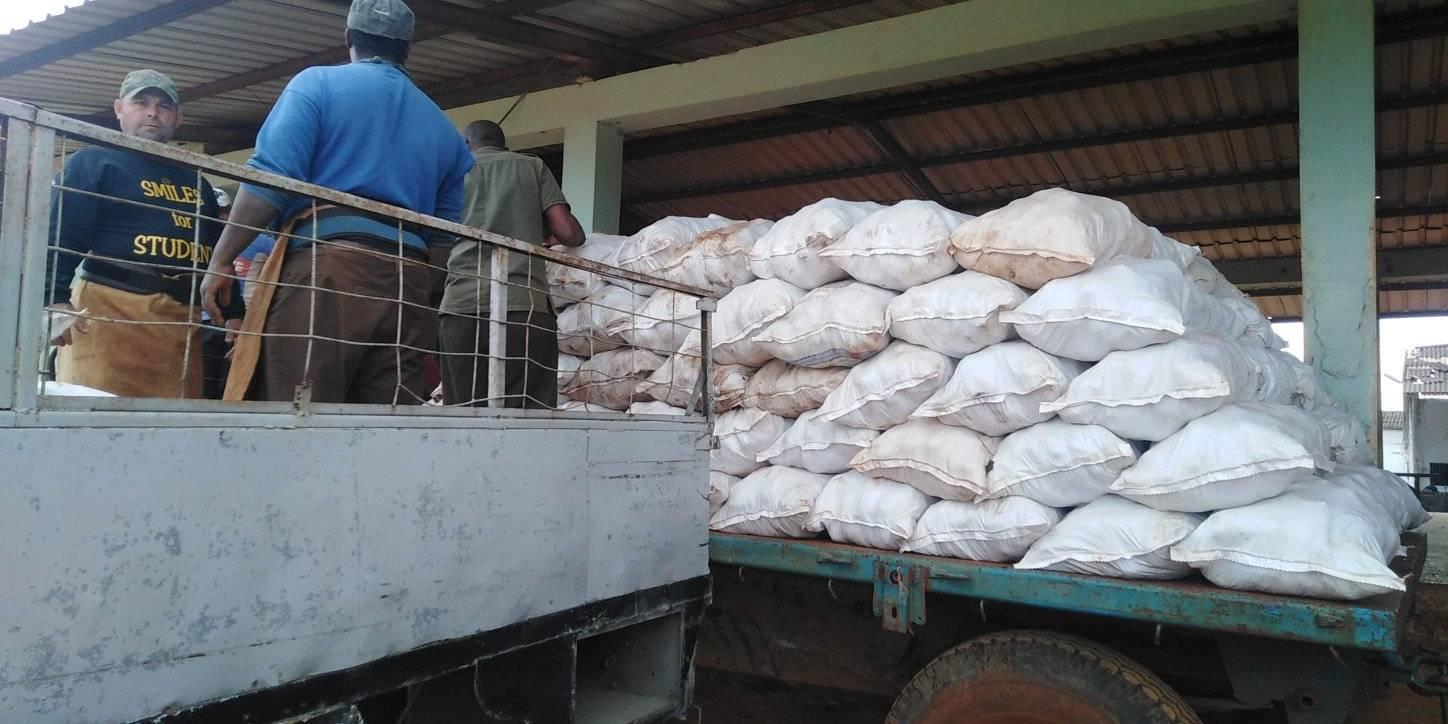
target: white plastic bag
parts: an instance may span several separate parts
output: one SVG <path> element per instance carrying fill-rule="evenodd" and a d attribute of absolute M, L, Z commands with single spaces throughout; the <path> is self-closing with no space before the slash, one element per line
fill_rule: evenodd
<path fill-rule="evenodd" d="M 1056 399 L 1086 366 L 1081 363 L 1047 354 L 1024 342 L 1010 341 L 993 345 L 962 359 L 949 382 L 919 407 L 912 416 L 919 418 L 932 418 L 949 425 L 964 426 L 992 436 L 1002 436 L 1051 418 L 1055 414 L 1040 412 L 1041 403 Z"/>
<path fill-rule="evenodd" d="M 1353 600 L 1388 592 L 1405 590 L 1405 584 L 1387 565 L 1399 551 L 1398 530 L 1385 511 L 1364 501 L 1354 491 L 1311 476 L 1297 480 L 1287 491 L 1276 497 L 1212 514 L 1193 534 L 1171 548 L 1172 559 L 1200 569 L 1206 579 L 1230 589 L 1344 600 Z"/>
<path fill-rule="evenodd" d="M 896 296 L 894 292 L 858 282 L 845 281 L 826 285 L 813 290 L 800 299 L 789 312 L 754 337 L 754 344 L 772 357 L 798 366 L 811 367 L 851 367 L 884 348 L 890 342 L 886 313 L 890 302 Z"/>
<path fill-rule="evenodd" d="M 631 403 L 642 400 L 637 391 L 640 382 L 665 362 L 665 357 L 643 350 L 631 349 L 620 349 L 599 354 L 585 361 L 578 370 L 572 383 L 564 391 L 568 397 L 599 405 L 614 410 L 627 410 Z"/>
<path fill-rule="evenodd" d="M 600 353 L 617 349 L 625 344 L 625 340 L 617 334 L 609 333 L 607 329 L 632 316 L 649 299 L 617 286 L 606 284 L 602 290 L 588 297 L 584 302 L 572 305 L 558 314 L 558 345 L 561 352 L 581 357 L 590 357 Z"/>
<path fill-rule="evenodd" d="M 608 282 L 605 278 L 590 272 L 558 264 L 546 263 L 545 276 L 555 308 L 559 310 L 582 301 L 604 289 Z M 628 237 L 596 233 L 587 235 L 585 243 L 575 249 L 555 245 L 553 250 L 571 254 L 585 260 L 608 264 Z"/>
<path fill-rule="evenodd" d="M 1193 532 L 1202 521 L 1202 517 L 1195 514 L 1159 511 L 1113 495 L 1107 495 L 1070 512 L 1056 525 L 1032 545 L 1016 568 L 1040 569 L 1132 579 L 1164 580 L 1183 577 L 1191 574 L 1191 567 L 1185 563 L 1171 560 L 1170 549 Z"/>
<path fill-rule="evenodd" d="M 749 256 L 750 269 L 760 278 L 778 278 L 805 289 L 812 289 L 846 277 L 846 273 L 831 260 L 820 257 L 820 252 L 842 238 L 849 229 L 882 206 L 872 202 L 853 202 L 827 198 L 803 208 L 778 222 L 756 243 Z"/>
<path fill-rule="evenodd" d="M 1040 191 L 962 224 L 951 234 L 954 257 L 964 267 L 1004 279 L 1030 289 L 1037 289 L 1049 281 L 1079 273 L 1102 261 L 1121 256 L 1146 257 L 1153 255 L 1153 242 L 1148 228 L 1134 217 L 1126 206 L 1114 200 L 1054 188 Z"/>
<path fill-rule="evenodd" d="M 885 430 L 905 422 L 921 403 L 942 387 L 954 372 L 955 365 L 949 357 L 920 346 L 898 341 L 890 344 L 886 349 L 851 369 L 842 384 L 828 396 L 820 408 L 820 419 L 866 429 Z"/>
<path fill-rule="evenodd" d="M 1202 257 L 1199 247 L 1183 244 L 1162 234 L 1155 227 L 1148 227 L 1148 232 L 1152 245 L 1152 251 L 1148 258 L 1170 261 L 1185 272 L 1198 259 Z"/>
<path fill-rule="evenodd" d="M 711 336 L 714 359 L 722 364 L 763 365 L 771 359 L 770 354 L 755 342 L 755 337 L 773 322 L 785 316 L 807 292 L 782 280 L 762 279 L 742 286 L 725 295 L 718 303 L 716 312 L 711 318 Z"/>
<path fill-rule="evenodd" d="M 727 499 L 733 486 L 739 482 L 739 477 L 711 470 L 709 477 L 707 496 L 711 518 L 717 513 Z"/>
<path fill-rule="evenodd" d="M 1061 513 L 1053 508 L 1022 497 L 1007 497 L 977 502 L 942 500 L 931 505 L 917 522 L 913 534 L 901 550 L 908 552 L 952 557 L 970 560 L 1009 563 L 1020 560 L 1031 545 L 1061 520 Z"/>
<path fill-rule="evenodd" d="M 1054 412 L 1069 423 L 1101 425 L 1125 439 L 1162 441 L 1189 422 L 1234 401 L 1254 399 L 1259 389 L 1257 372 L 1237 343 L 1194 335 L 1139 349 L 1113 352 L 1072 380 L 1062 396 L 1041 406 L 1042 413 Z M 1291 389 L 1275 386 L 1261 389 L 1282 394 L 1272 402 L 1291 403 Z"/>
<path fill-rule="evenodd" d="M 1111 485 L 1122 471 L 1134 465 L 1139 454 L 1132 445 L 1105 428 L 1097 425 L 1075 425 L 1059 420 L 1049 420 L 1010 434 L 1001 441 L 994 456 L 983 498 L 1024 497 L 1048 506 L 1067 508 L 1085 504 L 1108 493 Z"/>
<path fill-rule="evenodd" d="M 1113 351 L 1136 349 L 1173 340 L 1191 330 L 1235 340 L 1242 332 L 1241 320 L 1209 296 L 1197 291 L 1173 262 L 1148 259 L 1122 258 L 1100 264 L 1084 273 L 1050 282 L 1014 309 L 1000 314 L 1001 320 L 1010 323 L 1021 337 L 1042 350 L 1072 359 L 1095 362 Z"/>
<path fill-rule="evenodd" d="M 613 264 L 624 269 L 656 276 L 665 276 L 659 273 L 682 253 L 689 244 L 702 233 L 735 223 L 722 217 L 712 215 L 706 218 L 678 217 L 674 216 L 666 217 L 642 229 L 620 245 L 612 260 Z"/>
<path fill-rule="evenodd" d="M 998 442 L 996 438 L 985 436 L 967 428 L 949 426 L 930 420 L 912 420 L 884 432 L 850 461 L 850 468 L 873 477 L 885 478 L 910 485 L 931 496 L 952 500 L 971 500 L 985 491 L 988 464 Z"/>
<path fill-rule="evenodd" d="M 954 358 L 960 358 L 993 344 L 1010 338 L 1013 334 L 1010 326 L 999 319 L 1000 313 L 1013 309 L 1028 297 L 1025 291 L 1011 283 L 994 277 L 967 270 L 906 290 L 892 301 L 887 310 L 889 326 L 888 330 L 892 337 L 930 348 Z"/>
<path fill-rule="evenodd" d="M 765 220 L 752 220 L 732 223 L 700 233 L 671 260 L 657 271 L 658 276 L 685 284 L 710 290 L 716 295 L 723 295 L 738 287 L 755 280 L 755 275 L 748 269 L 748 255 L 759 238 L 772 227 L 773 222 Z"/>
<path fill-rule="evenodd" d="M 1356 418 L 1350 415 L 1336 403 L 1315 404 L 1309 409 L 1310 414 L 1322 424 L 1328 433 L 1332 458 L 1335 462 L 1354 465 L 1370 464 L 1373 460 L 1374 456 L 1368 440 L 1365 426 Z"/>
<path fill-rule="evenodd" d="M 1204 512 L 1242 506 L 1282 493 L 1293 481 L 1318 469 L 1332 471 L 1327 432 L 1307 413 L 1291 405 L 1245 402 L 1231 404 L 1195 420 L 1142 454 L 1137 464 L 1124 472 L 1111 486 L 1114 493 L 1160 510 Z"/>
<path fill-rule="evenodd" d="M 758 458 L 759 453 L 767 449 L 776 439 L 790 428 L 792 421 L 760 410 L 744 407 L 720 415 L 715 419 L 714 434 L 717 440 L 717 446 L 710 454 L 710 469 L 738 476 L 747 475 L 765 465 Z"/>
<path fill-rule="evenodd" d="M 1353 490 L 1383 507 L 1400 531 L 1411 530 L 1427 523 L 1430 517 L 1417 497 L 1404 481 L 1391 473 L 1369 465 L 1346 464 L 1337 466 L 1335 470 L 1324 478 L 1330 483 Z"/>
<path fill-rule="evenodd" d="M 805 529 L 815 501 L 830 477 L 783 466 L 771 466 L 750 474 L 733 485 L 723 505 L 711 518 L 710 528 L 719 532 L 789 538 L 808 538 L 814 535 Z"/>
<path fill-rule="evenodd" d="M 815 532 L 827 531 L 831 540 L 887 550 L 898 550 L 909 540 L 917 521 L 929 506 L 932 499 L 912 487 L 889 481 L 881 481 L 853 472 L 846 472 L 830 479 L 816 499 L 806 530 Z"/>
<path fill-rule="evenodd" d="M 770 464 L 801 468 L 813 472 L 832 475 L 850 470 L 850 461 L 880 434 L 875 431 L 854 428 L 818 419 L 818 411 L 811 411 L 802 415 L 766 449 L 757 456 L 760 461 L 766 461 Z"/>
<path fill-rule="evenodd" d="M 843 383 L 850 370 L 842 367 L 815 368 L 797 367 L 779 360 L 773 360 L 755 373 L 749 382 L 742 404 L 766 410 L 775 414 L 790 418 L 795 418 L 806 412 L 817 409 L 830 394 Z"/>
<path fill-rule="evenodd" d="M 948 209 L 935 202 L 926 200 L 903 200 L 893 205 L 877 210 L 850 228 L 843 237 L 820 252 L 820 256 L 831 260 L 850 277 L 875 286 L 900 291 L 938 279 L 959 268 L 950 253 L 950 233 L 971 217 Z"/>
<path fill-rule="evenodd" d="M 659 289 L 632 315 L 619 315 L 611 321 L 605 329 L 607 336 L 623 338 L 630 346 L 665 355 L 671 354 L 680 349 L 691 334 L 697 334 L 701 327 L 701 314 L 697 307 L 698 299 L 692 296 L 666 289 Z"/>

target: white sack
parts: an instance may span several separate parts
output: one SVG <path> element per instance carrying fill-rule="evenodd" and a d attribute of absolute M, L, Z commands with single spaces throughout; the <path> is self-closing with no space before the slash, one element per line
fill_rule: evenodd
<path fill-rule="evenodd" d="M 1148 227 L 1148 233 L 1153 248 L 1148 258 L 1170 261 L 1185 272 L 1202 256 L 1199 247 L 1183 244 L 1162 234 L 1155 227 Z"/>
<path fill-rule="evenodd" d="M 771 324 L 754 338 L 754 344 L 772 357 L 803 367 L 851 367 L 884 348 L 890 342 L 886 312 L 895 292 L 857 282 L 846 281 L 826 285 L 813 290 L 800 299 L 786 315 Z"/>
<path fill-rule="evenodd" d="M 714 359 L 722 364 L 763 365 L 771 359 L 770 354 L 758 346 L 754 338 L 769 325 L 787 314 L 807 292 L 782 280 L 762 279 L 742 286 L 725 295 L 717 304 L 717 311 L 711 318 L 711 336 Z"/>
<path fill-rule="evenodd" d="M 763 411 L 745 407 L 721 414 L 715 419 L 714 434 L 717 440 L 717 446 L 710 454 L 710 469 L 738 476 L 747 475 L 764 466 L 758 459 L 759 453 L 765 450 L 781 435 L 790 428 L 792 421 Z"/>
<path fill-rule="evenodd" d="M 1369 465 L 1337 465 L 1336 470 L 1324 477 L 1330 483 L 1353 490 L 1383 507 L 1400 531 L 1412 530 L 1428 522 L 1430 517 L 1408 484 L 1391 473 Z"/>
<path fill-rule="evenodd" d="M 564 390 L 572 383 L 576 376 L 577 371 L 585 360 L 583 358 L 567 354 L 559 354 L 557 378 L 557 389 Z"/>
<path fill-rule="evenodd" d="M 820 419 L 866 429 L 885 430 L 905 422 L 924 400 L 930 397 L 946 383 L 955 369 L 954 362 L 946 355 L 912 344 L 897 341 L 890 344 L 886 349 L 851 369 L 844 381 L 820 406 Z"/>
<path fill-rule="evenodd" d="M 691 333 L 679 350 L 639 386 L 640 394 L 676 407 L 688 408 L 698 382 L 702 357 L 699 331 Z M 754 369 L 738 365 L 723 365 L 715 363 L 710 366 L 710 391 L 714 412 L 721 413 L 739 407 Z"/>
<path fill-rule="evenodd" d="M 1053 508 L 1022 497 L 1007 497 L 977 502 L 943 500 L 931 505 L 917 522 L 911 538 L 901 549 L 905 552 L 954 557 L 970 560 L 1009 563 L 1018 561 L 1033 543 L 1060 521 L 1061 513 Z"/>
<path fill-rule="evenodd" d="M 820 257 L 820 252 L 842 238 L 849 229 L 882 206 L 872 202 L 853 202 L 827 198 L 805 207 L 776 223 L 755 245 L 749 256 L 749 267 L 757 277 L 780 279 L 805 289 L 812 289 L 846 277 L 846 273 L 831 260 Z"/>
<path fill-rule="evenodd" d="M 1138 454 L 1131 444 L 1099 425 L 1075 425 L 1059 420 L 1050 420 L 1012 433 L 1001 441 L 995 453 L 982 498 L 1024 497 L 1051 507 L 1069 508 L 1089 502 L 1105 495 L 1121 472 L 1136 463 Z"/>
<path fill-rule="evenodd" d="M 910 485 L 931 496 L 952 500 L 972 500 L 986 488 L 987 467 L 998 443 L 998 439 L 982 435 L 967 428 L 948 426 L 932 420 L 911 420 L 883 433 L 850 461 L 850 468 L 873 477 L 884 478 Z"/>
<path fill-rule="evenodd" d="M 1083 273 L 1046 284 L 1019 306 L 1000 315 L 1001 320 L 1010 323 L 1021 337 L 1044 351 L 1082 361 L 1098 361 L 1113 351 L 1137 349 L 1178 338 L 1190 330 L 1235 340 L 1242 332 L 1241 320 L 1211 297 L 1196 290 L 1177 266 L 1169 261 L 1123 258 L 1103 263 Z"/>
<path fill-rule="evenodd" d="M 739 477 L 711 470 L 709 477 L 707 496 L 711 518 L 717 513 L 727 499 L 733 486 L 739 482 Z"/>
<path fill-rule="evenodd" d="M 917 521 L 931 503 L 931 498 L 912 487 L 889 481 L 879 481 L 852 471 L 832 477 L 816 499 L 806 530 L 814 532 L 827 531 L 831 541 L 897 551 L 910 538 Z"/>
<path fill-rule="evenodd" d="M 773 360 L 757 371 L 749 381 L 742 404 L 762 409 L 784 417 L 795 418 L 806 412 L 817 409 L 830 394 L 843 383 L 850 370 L 842 367 L 815 368 L 797 367 L 779 360 Z"/>
<path fill-rule="evenodd" d="M 1172 559 L 1198 568 L 1209 581 L 1230 589 L 1344 600 L 1352 600 L 1405 589 L 1404 583 L 1387 565 L 1399 551 L 1398 530 L 1385 511 L 1363 499 L 1353 491 L 1310 476 L 1298 480 L 1282 495 L 1238 508 L 1215 512 L 1190 536 L 1172 548 Z"/>
<path fill-rule="evenodd" d="M 666 217 L 645 227 L 622 243 L 612 259 L 613 265 L 633 271 L 663 277 L 660 271 L 669 265 L 696 237 L 705 232 L 735 223 L 722 217 L 712 215 L 706 218 Z"/>
<path fill-rule="evenodd" d="M 679 350 L 690 335 L 698 332 L 701 327 L 701 314 L 697 307 L 698 299 L 683 293 L 660 288 L 633 315 L 620 315 L 609 323 L 605 330 L 609 336 L 622 338 L 631 346 L 660 354 L 667 355 Z"/>
<path fill-rule="evenodd" d="M 1280 494 L 1295 480 L 1318 469 L 1333 470 L 1326 431 L 1307 412 L 1290 405 L 1250 402 L 1234 403 L 1188 423 L 1183 428 L 1144 453 L 1136 465 L 1124 472 L 1111 487 L 1114 493 L 1160 510 L 1202 512 L 1242 506 Z"/>
<path fill-rule="evenodd" d="M 39 380 L 37 384 L 37 393 L 42 395 L 76 397 L 116 397 L 113 393 L 77 384 L 61 382 L 50 380 Z"/>
<path fill-rule="evenodd" d="M 919 407 L 912 416 L 919 418 L 934 418 L 945 424 L 968 427 L 988 435 L 1002 436 L 1051 418 L 1055 414 L 1040 412 L 1041 403 L 1055 400 L 1086 365 L 1045 353 L 1024 342 L 1010 341 L 993 345 L 962 359 L 949 382 Z"/>
<path fill-rule="evenodd" d="M 664 402 L 654 401 L 641 401 L 632 403 L 627 410 L 628 414 L 645 415 L 662 415 L 681 416 L 689 414 L 684 408 L 673 406 Z"/>
<path fill-rule="evenodd" d="M 1255 368 L 1257 377 L 1257 389 L 1251 398 L 1258 401 L 1287 402 L 1311 410 L 1319 396 L 1315 374 L 1310 367 L 1286 352 L 1250 344 L 1241 344 L 1237 348 Z"/>
<path fill-rule="evenodd" d="M 961 224 L 951 235 L 954 258 L 964 267 L 1010 281 L 1029 289 L 1037 289 L 1051 280 L 1079 273 L 1100 262 L 1120 256 L 1147 257 L 1153 253 L 1153 241 L 1147 227 L 1135 218 L 1124 204 L 1113 200 L 1055 188 L 1040 191 Z"/>
<path fill-rule="evenodd" d="M 561 310 L 603 290 L 607 282 L 605 278 L 590 272 L 558 264 L 546 263 L 545 276 L 555 308 Z M 588 234 L 584 244 L 574 249 L 560 245 L 553 247 L 554 251 L 571 254 L 585 260 L 608 264 L 628 237 L 605 234 Z"/>
<path fill-rule="evenodd" d="M 765 220 L 734 222 L 700 233 L 671 260 L 657 271 L 658 276 L 684 284 L 708 289 L 716 295 L 723 295 L 740 286 L 755 280 L 755 275 L 748 269 L 748 255 L 759 238 L 772 227 L 773 222 Z"/>
<path fill-rule="evenodd" d="M 803 414 L 766 449 L 758 454 L 757 459 L 771 464 L 802 468 L 813 472 L 832 475 L 850 470 L 850 461 L 880 434 L 875 431 L 859 429 L 818 419 L 818 410 Z"/>
<path fill-rule="evenodd" d="M 851 278 L 880 287 L 901 291 L 941 278 L 959 268 L 950 253 L 950 236 L 953 230 L 972 217 L 952 211 L 935 202 L 926 200 L 904 200 L 874 212 L 849 229 L 842 238 L 820 252 L 820 256 L 829 259 Z"/>
<path fill-rule="evenodd" d="M 587 360 L 580 367 L 573 382 L 564 392 L 570 398 L 592 403 L 614 410 L 626 410 L 633 402 L 642 400 L 637 391 L 639 383 L 665 362 L 665 358 L 647 351 L 634 349 L 622 349 L 602 353 Z"/>
<path fill-rule="evenodd" d="M 561 412 L 577 412 L 604 413 L 617 412 L 605 407 L 578 400 L 569 400 L 561 402 L 556 409 Z"/>
<path fill-rule="evenodd" d="M 1314 404 L 1309 411 L 1328 432 L 1331 454 L 1334 462 L 1356 465 L 1369 464 L 1373 461 L 1374 455 L 1367 438 L 1366 428 L 1358 419 L 1350 415 L 1336 403 Z"/>
<path fill-rule="evenodd" d="M 1192 570 L 1188 564 L 1171 560 L 1170 548 L 1191 534 L 1202 521 L 1202 517 L 1194 514 L 1159 511 L 1113 495 L 1107 495 L 1070 512 L 1048 532 L 1033 544 L 1016 567 L 1023 569 L 1040 569 L 1132 579 L 1164 580 L 1188 576 Z"/>
<path fill-rule="evenodd" d="M 1237 343 L 1194 335 L 1139 349 L 1113 352 L 1072 380 L 1064 393 L 1056 400 L 1042 404 L 1042 413 L 1056 413 L 1068 423 L 1101 425 L 1125 439 L 1162 441 L 1187 423 L 1234 401 L 1254 399 L 1259 387 L 1256 367 L 1251 364 Z M 1272 402 L 1291 403 L 1291 389 L 1265 388 L 1282 394 Z"/>
<path fill-rule="evenodd" d="M 624 288 L 606 284 L 603 289 L 590 296 L 583 302 L 564 309 L 557 317 L 558 335 L 558 345 L 561 352 L 581 357 L 590 357 L 596 354 L 614 350 L 624 345 L 626 341 L 620 336 L 607 331 L 610 326 L 617 327 L 620 320 L 626 320 L 648 301 L 648 297 L 634 294 Z"/>
<path fill-rule="evenodd" d="M 772 466 L 751 474 L 733 485 L 724 504 L 710 519 L 710 529 L 731 533 L 791 538 L 807 538 L 813 535 L 805 529 L 815 501 L 830 477 L 782 466 Z"/>
<path fill-rule="evenodd" d="M 952 357 L 960 358 L 1013 336 L 1010 326 L 999 319 L 1001 313 L 1015 308 L 1027 298 L 1026 292 L 1012 283 L 983 274 L 967 270 L 906 290 L 891 302 L 887 311 L 889 332 L 892 337 L 930 348 Z"/>

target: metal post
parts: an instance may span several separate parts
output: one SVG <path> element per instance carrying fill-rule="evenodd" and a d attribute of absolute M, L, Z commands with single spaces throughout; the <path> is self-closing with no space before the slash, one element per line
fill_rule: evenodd
<path fill-rule="evenodd" d="M 46 270 L 48 252 L 51 172 L 54 155 L 55 132 L 48 128 L 33 125 L 26 163 L 28 167 L 27 198 L 25 205 L 23 240 L 23 254 L 20 258 L 21 272 L 21 285 L 18 309 L 16 368 L 14 391 L 15 410 L 32 411 L 37 409 L 39 369 L 42 356 L 47 348 L 48 325 L 41 322 L 48 281 Z"/>
<path fill-rule="evenodd" d="M 623 135 L 613 127 L 597 121 L 585 120 L 570 125 L 565 129 L 562 189 L 569 200 L 571 208 L 585 230 L 593 232 L 618 233 L 621 204 Z"/>
<path fill-rule="evenodd" d="M 1299 39 L 1300 196 L 1306 356 L 1324 389 L 1367 426 L 1370 445 L 1381 459 L 1375 203 L 1374 29 L 1372 0 L 1301 0 L 1298 5 Z"/>
<path fill-rule="evenodd" d="M 27 165 L 30 159 L 31 123 L 12 117 L 6 119 L 5 132 L 4 187 L 0 197 L 0 260 L 22 260 L 27 239 L 25 233 L 25 213 L 29 175 Z M 21 272 L 20 263 L 0 263 L 0 322 L 0 409 L 10 409 L 14 403 L 12 395 L 18 384 L 25 377 L 18 372 L 24 368 L 17 356 L 17 330 L 19 321 Z"/>
<path fill-rule="evenodd" d="M 502 247 L 496 247 L 492 250 L 490 272 L 490 292 L 487 395 L 489 407 L 505 407 L 505 387 L 507 346 L 506 342 L 507 330 L 505 322 L 507 318 L 507 289 L 509 251 Z"/>

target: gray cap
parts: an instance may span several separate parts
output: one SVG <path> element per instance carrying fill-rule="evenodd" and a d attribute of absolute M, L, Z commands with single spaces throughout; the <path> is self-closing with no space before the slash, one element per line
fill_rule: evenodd
<path fill-rule="evenodd" d="M 178 105 L 180 104 L 179 95 L 173 80 L 164 74 L 152 69 L 143 69 L 131 72 L 123 80 L 120 87 L 118 98 L 122 100 L 127 100 L 147 89 L 154 88 L 162 92 Z"/>
<path fill-rule="evenodd" d="M 383 37 L 410 42 L 413 34 L 415 19 L 413 11 L 401 0 L 352 0 L 346 23 L 347 29 Z"/>

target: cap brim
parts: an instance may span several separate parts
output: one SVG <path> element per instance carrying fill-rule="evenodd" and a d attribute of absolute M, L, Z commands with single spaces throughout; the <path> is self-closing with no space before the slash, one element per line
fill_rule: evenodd
<path fill-rule="evenodd" d="M 173 103 L 179 105 L 180 101 L 178 95 L 160 86 L 143 86 L 132 91 L 122 96 L 120 100 L 128 100 L 147 90 L 155 90 L 161 93 L 171 99 Z"/>

